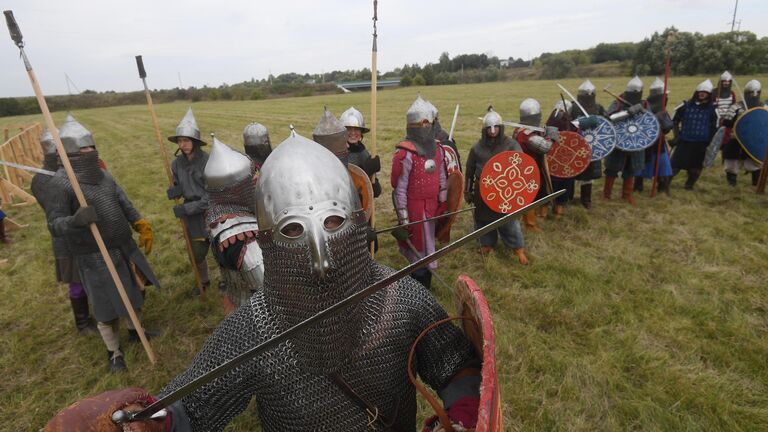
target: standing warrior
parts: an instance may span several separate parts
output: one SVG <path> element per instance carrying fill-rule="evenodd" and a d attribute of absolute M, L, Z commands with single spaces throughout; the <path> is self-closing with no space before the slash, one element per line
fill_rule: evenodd
<path fill-rule="evenodd" d="M 549 175 L 545 163 L 545 154 L 549 152 L 552 146 L 554 140 L 560 139 L 556 128 L 552 127 L 546 127 L 547 132 L 544 134 L 525 128 L 518 128 L 513 133 L 513 137 L 519 144 L 524 152 L 534 158 L 542 174 L 542 178 Z M 540 103 L 536 100 L 532 98 L 526 98 L 520 105 L 520 123 L 529 126 L 540 127 L 542 117 L 542 113 Z M 532 231 L 540 231 L 536 220 L 537 216 L 536 211 L 528 211 L 523 216 L 526 228 Z M 552 192 L 552 191 L 547 192 L 544 187 L 540 188 L 536 200 Z M 546 217 L 546 205 L 538 208 L 540 217 Z M 543 180 L 544 184 L 549 183 Z"/>
<path fill-rule="evenodd" d="M 467 203 L 475 206 L 474 214 L 475 224 L 475 229 L 481 228 L 504 216 L 490 209 L 480 195 L 478 183 L 482 172 L 487 162 L 494 156 L 505 151 L 523 151 L 518 143 L 505 135 L 503 122 L 501 116 L 490 107 L 488 111 L 484 117 L 480 140 L 474 144 L 469 153 L 466 163 L 464 198 Z M 514 220 L 493 231 L 479 238 L 480 248 L 478 252 L 482 255 L 486 255 L 492 251 L 497 241 L 497 235 L 500 235 L 505 246 L 514 250 L 521 264 L 526 265 L 528 261 L 524 249 L 524 237 L 518 220 Z"/>
<path fill-rule="evenodd" d="M 747 109 L 763 106 L 761 99 L 761 83 L 757 80 L 751 80 L 745 85 L 744 89 L 743 100 L 747 108 L 740 104 L 733 104 L 729 109 L 721 118 L 723 125 L 729 131 L 725 134 L 728 140 L 724 142 L 722 149 L 725 168 L 726 178 L 729 185 L 735 187 L 737 184 L 737 177 L 739 172 L 742 168 L 746 171 L 751 173 L 752 181 L 752 185 L 756 186 L 758 182 L 760 174 L 760 165 L 750 158 L 738 142 L 736 137 L 730 132 L 738 119 L 745 113 Z"/>
<path fill-rule="evenodd" d="M 254 163 L 257 175 L 265 161 L 272 151 L 271 143 L 267 128 L 261 124 L 253 122 L 246 126 L 243 132 L 244 148 L 246 153 Z"/>
<path fill-rule="evenodd" d="M 204 169 L 209 156 L 201 147 L 207 144 L 200 139 L 200 131 L 197 125 L 196 120 L 190 107 L 176 129 L 175 135 L 168 137 L 169 141 L 178 144 L 177 157 L 172 162 L 173 181 L 175 185 L 167 189 L 167 199 L 184 198 L 184 203 L 173 206 L 173 212 L 176 217 L 184 220 L 194 257 L 197 269 L 204 287 L 208 287 L 210 283 L 206 258 L 210 245 L 205 225 L 205 212 L 208 207 L 208 197 L 205 187 Z M 199 295 L 199 289 L 196 285 L 192 291 L 192 295 Z"/>
<path fill-rule="evenodd" d="M 628 151 L 622 150 L 617 147 L 605 159 L 605 171 L 604 198 L 610 201 L 614 183 L 620 171 L 623 179 L 622 190 L 622 198 L 631 204 L 636 206 L 636 202 L 633 196 L 635 172 L 641 171 L 644 166 L 645 151 Z M 647 102 L 642 99 L 643 81 L 636 75 L 628 83 L 624 91 L 620 96 L 630 105 L 618 100 L 612 102 L 608 109 L 608 115 L 625 110 L 631 115 L 640 114 L 647 106 Z"/>
<path fill-rule="evenodd" d="M 706 150 L 717 128 L 717 115 L 712 99 L 713 84 L 708 79 L 698 85 L 692 97 L 677 107 L 673 117 L 676 148 L 671 161 L 672 168 L 674 177 L 681 170 L 687 170 L 687 178 L 684 188 L 688 190 L 692 190 L 702 171 Z"/>
<path fill-rule="evenodd" d="M 553 110 L 547 120 L 546 125 L 555 128 L 559 131 L 567 131 L 574 132 L 578 130 L 571 121 L 570 112 L 573 104 L 569 101 L 565 101 L 565 106 L 562 100 L 556 102 Z M 566 193 L 556 198 L 553 212 L 556 217 L 562 216 L 565 212 L 565 208 L 569 200 L 574 194 L 575 182 L 575 178 L 560 178 L 552 175 L 550 176 L 552 183 L 553 191 L 566 190 Z"/>
<path fill-rule="evenodd" d="M 374 197 L 380 196 L 381 192 L 381 186 L 378 179 L 374 176 L 381 170 L 381 165 L 379 156 L 371 157 L 363 142 L 363 135 L 371 130 L 366 128 L 364 118 L 361 112 L 353 107 L 351 107 L 343 112 L 339 119 L 348 132 L 346 136 L 348 151 L 348 162 L 361 168 L 371 179 Z"/>
<path fill-rule="evenodd" d="M 65 239 L 52 233 L 52 243 L 55 262 L 55 270 L 57 282 L 68 284 L 68 292 L 77 330 L 82 336 L 96 332 L 96 326 L 90 314 L 87 294 L 81 281 L 78 268 L 74 259 L 67 246 Z M 31 185 L 32 193 L 43 210 L 47 219 L 53 209 L 52 202 L 56 200 L 56 195 L 62 192 L 55 188 L 56 181 L 49 175 L 38 173 L 32 178 Z M 57 150 L 51 132 L 46 129 L 39 140 L 44 154 L 43 169 L 56 172 L 59 167 Z"/>
<path fill-rule="evenodd" d="M 446 212 L 447 206 L 447 175 L 442 148 L 434 137 L 434 107 L 418 96 L 406 114 L 406 138 L 397 144 L 392 164 L 391 183 L 393 190 L 393 199 L 399 223 L 406 224 L 438 216 Z M 401 252 L 411 263 L 435 251 L 436 237 L 436 221 L 430 221 L 407 226 L 408 237 L 398 241 Z M 437 268 L 437 261 L 433 261 L 428 267 L 415 271 L 412 276 L 428 288 L 431 284 L 432 270 Z"/>
<path fill-rule="evenodd" d="M 722 120 L 723 117 L 732 105 L 736 104 L 736 93 L 732 91 L 732 87 L 733 77 L 728 71 L 724 71 L 721 75 L 715 91 L 712 96 L 718 118 Z"/>
<path fill-rule="evenodd" d="M 213 248 L 213 255 L 219 265 L 222 282 L 224 311 L 228 314 L 247 302 L 254 292 L 262 289 L 264 277 L 264 268 L 262 254 L 255 237 L 258 232 L 254 196 L 256 180 L 255 165 L 248 156 L 236 151 L 214 138 L 211 153 L 205 168 L 206 188 L 210 201 L 210 205 L 205 215 Z"/>
<path fill-rule="evenodd" d="M 570 113 L 572 119 L 576 119 L 585 115 L 595 115 L 599 116 L 606 117 L 606 112 L 603 106 L 596 101 L 596 88 L 592 82 L 588 78 L 578 87 L 577 94 L 577 100 L 588 113 L 582 113 L 578 106 L 572 105 Z M 593 181 L 602 177 L 602 160 L 591 161 L 585 171 L 574 179 L 580 183 L 580 202 L 584 208 L 589 209 L 592 207 L 592 191 Z"/>
<path fill-rule="evenodd" d="M 416 393 L 406 370 L 409 349 L 421 331 L 447 314 L 428 291 L 410 278 L 403 278 L 335 315 L 323 319 L 274 348 L 251 359 L 196 390 L 170 406 L 171 416 L 164 422 L 151 421 L 130 424 L 135 430 L 172 431 L 221 431 L 256 398 L 263 431 L 325 431 L 416 430 Z M 263 167 L 255 192 L 259 226 L 259 241 L 267 267 L 264 288 L 218 326 L 186 371 L 179 375 L 160 393 L 164 396 L 301 321 L 378 281 L 395 271 L 372 260 L 366 245 L 366 219 L 346 169 L 332 153 L 304 137 L 292 136 L 278 146 Z M 457 431 L 476 426 L 480 380 L 478 359 L 463 333 L 454 325 L 442 325 L 426 335 L 415 348 L 415 367 L 422 380 L 438 392 Z M 63 431 L 78 425 L 83 429 L 113 431 L 122 430 L 108 419 L 112 412 L 132 404 L 147 405 L 151 400 L 146 391 L 137 388 L 110 391 L 70 406 L 51 420 L 45 431 Z"/>
<path fill-rule="evenodd" d="M 662 104 L 663 100 L 664 82 L 657 77 L 649 88 L 649 94 L 647 100 L 650 107 L 659 122 L 661 133 L 656 142 L 645 150 L 645 167 L 641 170 L 636 172 L 636 178 L 634 187 L 634 191 L 643 192 L 643 179 L 651 179 L 656 175 L 657 155 L 661 155 L 658 161 L 658 191 L 669 193 L 669 186 L 672 176 L 672 170 L 664 136 L 673 129 L 673 123 L 671 118 Z"/>
<path fill-rule="evenodd" d="M 145 277 L 155 286 L 160 287 L 148 262 L 131 238 L 131 227 L 139 233 L 139 244 L 147 254 L 151 251 L 153 239 L 152 231 L 148 221 L 142 218 L 125 193 L 108 172 L 102 170 L 99 165 L 99 156 L 91 133 L 70 115 L 60 129 L 60 137 L 88 205 L 80 207 L 73 189 L 64 170 L 59 170 L 51 181 L 53 189 L 59 191 L 51 201 L 48 222 L 52 235 L 64 237 L 79 269 L 80 277 L 92 305 L 98 329 L 107 348 L 109 370 L 115 372 L 127 369 L 118 341 L 119 318 L 124 318 L 129 329 L 129 341 L 139 342 L 138 334 L 128 318 L 128 314 L 93 236 L 88 227 L 95 222 L 100 232 L 133 308 L 139 313 L 144 300 L 136 281 L 136 277 Z M 136 276 L 131 270 L 132 263 L 140 274 Z M 156 336 L 156 332 L 145 331 L 147 337 Z"/>

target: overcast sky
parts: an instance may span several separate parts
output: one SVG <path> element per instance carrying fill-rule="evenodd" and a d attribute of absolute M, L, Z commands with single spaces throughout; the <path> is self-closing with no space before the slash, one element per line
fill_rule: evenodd
<path fill-rule="evenodd" d="M 370 67 L 372 0 L 298 0 L 276 1 L 244 0 L 120 0 L 0 0 L 2 10 L 13 9 L 27 45 L 26 51 L 46 94 L 67 94 L 66 73 L 79 89 L 128 91 L 141 89 L 133 56 L 143 54 L 150 88 L 170 88 L 179 86 L 179 75 L 183 86 L 215 86 L 290 72 L 309 73 Z M 673 24 L 682 31 L 709 33 L 729 31 L 735 0 L 580 0 L 515 1 L 505 0 L 379 0 L 379 70 L 383 72 L 404 64 L 436 62 L 440 54 L 489 53 L 502 57 L 530 58 L 545 52 L 588 48 L 602 42 L 638 41 Z M 3 24 L 0 30 L 0 97 L 32 95 L 31 87 L 15 48 Z M 740 0 L 737 17 L 742 28 L 763 37 L 768 33 L 768 0 Z"/>

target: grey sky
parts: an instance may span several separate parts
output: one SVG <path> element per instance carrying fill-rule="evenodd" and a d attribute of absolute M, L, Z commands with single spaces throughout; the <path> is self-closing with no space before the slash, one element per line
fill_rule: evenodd
<path fill-rule="evenodd" d="M 191 0 L 70 1 L 1 0 L 2 9 L 13 9 L 27 44 L 27 52 L 46 94 L 67 94 L 66 72 L 79 89 L 133 91 L 141 88 L 133 56 L 143 54 L 150 88 L 171 88 L 179 85 L 179 72 L 184 86 L 220 85 L 289 72 L 308 73 L 370 67 L 372 0 L 290 0 L 286 1 L 228 0 L 213 1 Z M 544 52 L 589 48 L 601 42 L 636 41 L 672 25 L 684 31 L 711 33 L 729 30 L 734 0 L 581 0 L 514 1 L 506 0 L 379 0 L 379 71 L 387 71 L 404 64 L 436 62 L 441 52 L 456 54 L 491 52 L 500 57 L 532 57 Z M 0 33 L 0 97 L 32 95 L 31 88 L 16 50 L 3 24 Z M 740 0 L 737 20 L 741 20 L 741 28 L 766 37 L 768 17 L 768 0 Z"/>

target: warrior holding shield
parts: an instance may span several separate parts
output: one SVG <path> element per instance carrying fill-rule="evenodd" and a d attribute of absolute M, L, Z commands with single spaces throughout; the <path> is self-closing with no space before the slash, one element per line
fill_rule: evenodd
<path fill-rule="evenodd" d="M 652 179 L 656 174 L 656 167 L 658 162 L 658 191 L 669 193 L 669 184 L 671 180 L 672 172 L 669 155 L 666 146 L 665 141 L 663 137 L 673 129 L 673 123 L 671 118 L 663 105 L 664 82 L 657 77 L 649 88 L 648 103 L 660 126 L 661 134 L 654 144 L 645 150 L 645 166 L 643 170 L 636 172 L 634 191 L 643 192 L 643 181 L 645 178 Z M 657 155 L 661 155 L 660 156 L 657 163 Z"/>
<path fill-rule="evenodd" d="M 416 430 L 416 391 L 407 374 L 408 351 L 424 329 L 448 316 L 428 290 L 407 276 L 323 319 L 268 350 L 249 359 L 188 393 L 170 406 L 165 420 L 149 420 L 117 425 L 109 417 L 118 409 L 137 410 L 154 400 L 144 389 L 113 390 L 81 401 L 62 411 L 46 425 L 46 432 L 78 430 L 222 431 L 255 397 L 263 431 L 321 431 Z M 262 167 L 255 195 L 259 226 L 258 241 L 269 271 L 265 273 L 264 287 L 218 326 L 186 371 L 177 376 L 159 394 L 166 395 L 298 323 L 392 274 L 393 270 L 374 261 L 367 249 L 365 215 L 346 169 L 336 156 L 315 142 L 294 134 L 278 146 Z M 426 334 L 415 347 L 415 371 L 440 397 L 454 431 L 477 426 L 482 363 L 464 333 L 457 326 L 443 324 Z"/>
<path fill-rule="evenodd" d="M 490 107 L 484 117 L 480 140 L 474 144 L 469 153 L 466 163 L 464 198 L 467 203 L 475 205 L 474 216 L 476 230 L 504 216 L 489 207 L 481 197 L 479 183 L 485 165 L 492 157 L 502 152 L 509 151 L 522 152 L 522 148 L 516 141 L 509 138 L 504 132 L 504 126 L 501 116 Z M 513 220 L 505 225 L 479 238 L 480 246 L 478 252 L 482 255 L 486 255 L 492 251 L 497 241 L 497 235 L 500 235 L 503 242 L 507 247 L 513 249 L 521 264 L 525 265 L 529 262 L 525 254 L 523 234 L 518 220 Z"/>
<path fill-rule="evenodd" d="M 586 170 L 574 178 L 580 185 L 580 202 L 584 208 L 589 209 L 592 207 L 592 189 L 593 181 L 602 177 L 602 158 L 596 158 L 596 147 L 601 144 L 599 141 L 605 139 L 601 134 L 594 134 L 591 144 L 593 148 L 593 157 L 589 165 Z M 571 106 L 570 115 L 570 119 L 577 119 L 583 116 L 596 116 L 607 117 L 605 109 L 601 104 L 596 101 L 596 87 L 588 78 L 578 87 L 576 99 L 586 112 L 581 112 L 580 108 L 575 104 Z"/>
<path fill-rule="evenodd" d="M 733 187 L 737 186 L 737 177 L 740 170 L 743 169 L 751 174 L 752 180 L 752 185 L 756 186 L 758 182 L 760 173 L 761 165 L 751 158 L 740 144 L 736 136 L 731 133 L 727 133 L 727 142 L 723 143 L 722 151 L 725 167 L 726 178 L 729 185 Z M 728 130 L 732 130 L 736 122 L 750 109 L 763 106 L 761 99 L 761 83 L 757 80 L 751 80 L 745 85 L 743 99 L 745 107 L 741 104 L 732 104 L 729 109 L 721 118 L 723 124 Z"/>
<path fill-rule="evenodd" d="M 712 99 L 713 84 L 708 79 L 697 86 L 691 98 L 677 107 L 673 117 L 676 148 L 672 157 L 671 162 L 674 177 L 681 170 L 687 170 L 687 178 L 684 188 L 691 191 L 702 172 L 706 150 L 717 128 L 717 115 Z"/>

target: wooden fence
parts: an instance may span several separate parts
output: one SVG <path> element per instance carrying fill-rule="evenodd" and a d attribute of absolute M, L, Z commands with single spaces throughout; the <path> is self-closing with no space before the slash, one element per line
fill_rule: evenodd
<path fill-rule="evenodd" d="M 43 129 L 39 123 L 11 128 L 7 127 L 3 129 L 3 142 L 0 146 L 0 159 L 6 161 L 34 167 L 40 167 L 44 158 L 39 139 Z M 27 190 L 34 174 L 20 169 L 0 165 L 0 199 L 4 208 L 37 204 L 35 199 Z M 6 227 L 12 229 L 26 226 L 8 217 L 6 217 Z"/>

